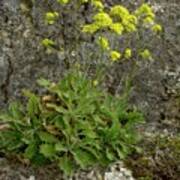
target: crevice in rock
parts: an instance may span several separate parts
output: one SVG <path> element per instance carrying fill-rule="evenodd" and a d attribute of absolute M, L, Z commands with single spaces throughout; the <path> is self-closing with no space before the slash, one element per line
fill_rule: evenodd
<path fill-rule="evenodd" d="M 10 80 L 14 70 L 13 71 L 13 67 L 10 57 L 8 57 L 7 60 L 8 64 L 8 68 L 6 78 L 4 82 L 1 86 L 0 89 L 1 89 L 3 94 L 4 94 L 4 101 L 3 99 L 4 103 L 7 103 L 9 99 L 8 87 L 10 83 Z"/>

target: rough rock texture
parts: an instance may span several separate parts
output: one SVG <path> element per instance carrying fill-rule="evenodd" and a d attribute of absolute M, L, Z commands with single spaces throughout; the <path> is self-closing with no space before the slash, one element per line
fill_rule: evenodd
<path fill-rule="evenodd" d="M 45 37 L 51 37 L 63 45 L 67 43 L 63 41 L 63 34 L 56 25 L 54 28 L 45 26 L 42 15 L 49 9 L 49 4 L 44 1 L 36 0 L 34 7 L 30 1 L 22 0 L 0 0 L 0 84 L 0 106 L 1 108 L 5 107 L 10 101 L 22 98 L 21 91 L 26 88 L 39 92 L 40 91 L 36 84 L 36 80 L 40 77 L 44 77 L 55 81 L 60 78 L 65 68 L 64 59 L 64 54 L 60 53 L 50 53 L 45 51 L 40 44 L 40 41 Z M 153 132 L 158 130 L 160 132 L 167 131 L 176 134 L 180 129 L 180 0 L 166 0 L 160 1 L 150 0 L 157 14 L 159 21 L 164 27 L 164 32 L 161 38 L 152 40 L 152 49 L 154 53 L 155 61 L 142 65 L 133 81 L 134 89 L 131 96 L 131 102 L 136 105 L 143 111 L 147 118 L 147 131 Z M 123 67 L 119 66 L 112 70 L 112 85 L 116 90 L 119 86 L 119 79 L 121 78 L 122 72 L 126 71 L 129 67 Z M 131 7 L 131 5 L 137 4 L 137 1 L 128 0 L 121 2 Z M 117 1 L 107 0 L 107 4 L 117 3 L 115 2 Z M 69 42 L 74 41 L 70 35 Z M 67 33 L 74 32 L 70 28 Z M 42 9 L 42 4 L 44 5 Z M 56 8 L 53 4 L 52 6 Z"/>
<path fill-rule="evenodd" d="M 180 17 L 180 6 L 179 1 L 167 1 L 167 3 L 163 2 L 159 3 L 159 5 L 155 2 L 155 7 L 157 10 L 157 15 L 159 15 L 159 20 L 164 26 L 164 33 L 162 41 L 155 42 L 154 48 L 159 51 L 156 58 L 156 62 L 148 69 L 144 69 L 143 77 L 139 77 L 139 89 L 138 91 L 139 97 L 133 96 L 140 100 L 142 103 L 146 101 L 147 105 L 145 109 L 149 116 L 149 121 L 152 122 L 157 121 L 157 128 L 161 127 L 162 129 L 166 127 L 170 130 L 174 131 L 175 129 L 177 133 L 180 127 L 179 124 L 180 116 L 179 118 L 180 110 L 180 106 L 179 102 L 180 98 L 180 83 L 179 85 L 180 77 L 180 60 L 179 62 L 180 54 L 180 23 L 179 25 Z M 145 101 L 141 99 L 145 97 Z M 141 93 L 144 92 L 144 95 Z"/>
<path fill-rule="evenodd" d="M 42 76 L 52 79 L 60 78 L 59 77 L 63 68 L 57 54 L 49 55 L 46 54 L 40 45 L 40 42 L 43 38 L 40 30 L 36 29 L 35 25 L 31 21 L 31 16 L 21 13 L 19 5 L 20 5 L 19 1 L 6 1 L 4 3 L 2 16 L 0 18 L 0 25 L 1 23 L 0 32 L 0 39 L 1 45 L 0 52 L 0 71 L 1 69 L 0 78 L 0 99 L 1 99 L 0 103 L 1 107 L 11 100 L 21 95 L 21 90 L 24 88 L 28 88 L 32 89 L 36 91 L 36 79 Z"/>

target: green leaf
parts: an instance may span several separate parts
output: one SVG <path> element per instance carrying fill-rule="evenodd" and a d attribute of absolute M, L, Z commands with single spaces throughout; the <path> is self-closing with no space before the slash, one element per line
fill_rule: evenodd
<path fill-rule="evenodd" d="M 59 152 L 67 152 L 67 149 L 65 145 L 59 142 L 60 143 L 55 144 L 55 150 Z"/>
<path fill-rule="evenodd" d="M 9 151 L 15 151 L 19 149 L 19 148 L 23 146 L 23 144 L 21 140 L 22 138 L 22 134 L 19 132 L 15 130 L 6 130 L 8 131 L 4 131 L 0 133 L 0 148 L 4 148 Z"/>
<path fill-rule="evenodd" d="M 61 158 L 59 158 L 59 162 L 58 165 L 61 170 L 67 175 L 69 176 L 73 174 L 74 168 L 75 168 L 73 163 L 74 163 L 71 158 L 66 155 L 65 155 Z"/>
<path fill-rule="evenodd" d="M 42 141 L 48 143 L 54 143 L 58 142 L 58 139 L 53 135 L 49 133 L 42 131 L 41 130 L 38 134 L 41 140 Z"/>
<path fill-rule="evenodd" d="M 117 153 L 120 159 L 124 159 L 126 156 L 126 154 L 122 149 L 117 147 L 116 150 Z"/>
<path fill-rule="evenodd" d="M 81 146 L 82 148 L 87 147 L 92 147 L 94 149 L 98 149 L 96 150 L 100 151 L 102 147 L 101 148 L 100 140 L 98 139 L 93 139 L 85 137 L 85 139 L 84 137 L 81 141 Z"/>
<path fill-rule="evenodd" d="M 54 104 L 50 103 L 47 103 L 46 106 L 47 108 L 51 108 L 60 113 L 67 113 L 67 110 L 62 107 L 63 106 L 58 106 Z"/>
<path fill-rule="evenodd" d="M 134 146 L 135 150 L 138 154 L 142 154 L 143 153 L 143 149 L 140 147 L 135 146 L 135 148 Z"/>
<path fill-rule="evenodd" d="M 90 138 L 95 139 L 97 136 L 96 132 L 94 131 L 92 125 L 91 126 L 90 122 L 86 121 L 82 121 L 82 120 L 78 122 L 77 121 L 76 128 L 79 130 L 81 130 L 81 134 L 80 132 L 79 135 L 83 135 L 87 137 L 88 138 Z"/>
<path fill-rule="evenodd" d="M 45 87 L 49 87 L 51 83 L 49 83 L 51 82 L 43 78 L 41 78 L 37 80 L 37 83 L 41 86 Z"/>
<path fill-rule="evenodd" d="M 94 114 L 93 117 L 96 123 L 100 125 L 105 125 L 105 122 L 101 119 L 99 115 Z"/>
<path fill-rule="evenodd" d="M 113 152 L 108 148 L 106 150 L 106 157 L 111 161 L 113 161 L 115 156 Z"/>
<path fill-rule="evenodd" d="M 95 146 L 91 145 L 93 146 L 82 146 L 81 145 L 82 149 L 86 150 L 86 151 L 91 153 L 94 157 L 97 161 L 100 157 L 99 156 L 99 150 L 100 149 L 96 148 L 96 144 Z"/>
<path fill-rule="evenodd" d="M 27 105 L 27 111 L 28 115 L 32 118 L 36 115 L 40 113 L 40 111 L 39 107 L 40 101 L 39 97 L 38 97 L 34 94 L 27 90 L 24 90 L 23 92 L 25 96 L 27 96 L 29 99 Z"/>
<path fill-rule="evenodd" d="M 115 140 L 119 140 L 118 139 L 120 132 L 120 127 L 119 123 L 114 123 L 111 128 L 107 129 L 106 132 L 105 137 L 106 141 L 110 142 L 110 143 Z"/>
<path fill-rule="evenodd" d="M 20 120 L 21 119 L 23 115 L 21 111 L 22 109 L 22 107 L 19 103 L 15 102 L 13 103 L 11 103 L 8 109 L 9 113 L 14 120 Z"/>
<path fill-rule="evenodd" d="M 4 112 L 3 112 L 1 113 L 0 114 L 0 118 L 1 122 L 8 122 L 16 120 L 9 114 Z"/>
<path fill-rule="evenodd" d="M 79 148 L 74 150 L 73 149 L 72 153 L 74 156 L 75 161 L 76 159 L 77 164 L 79 164 L 82 169 L 85 169 L 86 167 L 91 165 L 95 163 L 96 161 L 95 157 L 94 156 L 94 155 L 89 152 L 88 152 L 85 150 Z"/>
<path fill-rule="evenodd" d="M 62 116 L 58 116 L 53 119 L 55 126 L 59 129 L 64 129 L 65 128 L 65 124 L 64 119 Z"/>
<path fill-rule="evenodd" d="M 104 105 L 102 105 L 100 111 L 101 109 L 101 113 L 104 114 L 105 117 L 111 119 L 115 118 L 114 117 L 114 114 L 113 113 L 109 108 Z"/>
<path fill-rule="evenodd" d="M 31 159 L 36 155 L 38 148 L 37 149 L 37 144 L 33 142 L 31 144 L 30 143 L 26 149 L 24 154 L 25 158 Z"/>
<path fill-rule="evenodd" d="M 88 138 L 94 139 L 97 138 L 97 133 L 96 135 L 95 131 L 91 130 L 93 129 L 88 128 L 83 130 L 83 134 Z"/>
<path fill-rule="evenodd" d="M 40 147 L 40 153 L 44 155 L 45 157 L 50 158 L 55 156 L 56 152 L 54 146 L 55 145 L 49 144 L 42 144 Z"/>
<path fill-rule="evenodd" d="M 31 160 L 33 164 L 33 165 L 38 166 L 42 166 L 48 162 L 48 160 L 44 155 L 39 153 L 38 151 L 33 157 Z"/>

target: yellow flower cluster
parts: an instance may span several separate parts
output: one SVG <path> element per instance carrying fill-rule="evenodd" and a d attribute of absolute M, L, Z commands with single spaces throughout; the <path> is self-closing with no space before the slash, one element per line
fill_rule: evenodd
<path fill-rule="evenodd" d="M 49 24 L 54 24 L 54 23 L 57 19 L 59 16 L 60 15 L 56 12 L 47 12 L 45 16 L 45 21 Z"/>
<path fill-rule="evenodd" d="M 69 3 L 69 0 L 57 0 L 57 2 L 61 4 L 65 4 Z"/>
<path fill-rule="evenodd" d="M 109 11 L 105 11 L 104 4 L 103 6 L 102 0 L 80 0 L 80 3 L 85 3 L 90 2 L 98 11 L 92 18 L 93 22 L 89 24 L 84 25 L 82 31 L 83 32 L 92 34 L 95 33 L 100 30 L 113 32 L 118 35 L 122 35 L 125 33 L 131 33 L 137 30 L 137 26 L 141 24 L 145 27 L 151 28 L 153 32 L 157 33 L 162 31 L 162 28 L 160 24 L 156 24 L 155 21 L 155 15 L 153 12 L 152 8 L 147 4 L 142 4 L 136 11 L 132 13 L 126 8 L 124 6 L 118 5 L 111 7 Z M 130 59 L 132 56 L 132 51 L 130 48 L 126 48 L 122 54 L 119 52 L 110 48 L 109 40 L 105 37 L 101 36 L 100 35 L 97 41 L 98 45 L 104 50 L 108 52 L 110 57 L 113 62 L 117 61 L 123 57 L 125 59 Z M 59 16 L 60 15 L 56 12 L 47 12 L 45 18 L 45 19 L 48 24 L 52 24 L 56 21 Z M 142 58 L 146 59 L 151 58 L 151 54 L 149 50 L 147 49 L 143 49 L 139 54 Z M 56 44 L 53 41 L 49 39 L 45 39 L 42 41 L 42 45 L 46 47 L 51 47 Z M 73 1 L 70 0 L 57 0 L 57 2 L 63 5 Z M 96 80 L 94 84 L 98 84 L 96 82 Z"/>
<path fill-rule="evenodd" d="M 100 47 L 104 50 L 109 50 L 110 49 L 109 44 L 109 42 L 107 38 L 100 36 L 98 39 L 98 43 Z"/>
<path fill-rule="evenodd" d="M 94 80 L 93 82 L 93 86 L 95 86 L 95 87 L 99 84 L 98 80 Z"/>
<path fill-rule="evenodd" d="M 132 50 L 130 48 L 126 48 L 124 53 L 124 57 L 127 59 L 131 58 L 132 56 Z"/>
<path fill-rule="evenodd" d="M 123 18 L 128 16 L 130 14 L 128 10 L 128 8 L 127 10 L 124 6 L 118 5 L 114 6 L 113 6 L 110 11 L 111 16 L 115 16 L 121 19 L 123 19 Z"/>
<path fill-rule="evenodd" d="M 112 7 L 109 13 L 107 13 L 103 11 L 98 12 L 93 18 L 93 23 L 89 24 L 84 26 L 82 31 L 88 33 L 94 33 L 99 30 L 102 29 L 106 29 L 104 28 L 111 30 L 117 34 L 120 35 L 124 32 L 131 32 L 136 31 L 137 20 L 136 16 L 130 13 L 125 7 L 118 5 Z M 100 2 L 99 0 L 98 2 Z"/>
<path fill-rule="evenodd" d="M 158 33 L 162 31 L 162 26 L 158 24 L 154 24 L 156 25 L 153 25 L 151 29 L 153 30 L 151 31 L 155 31 L 153 32 Z"/>
<path fill-rule="evenodd" d="M 110 16 L 108 16 L 110 15 L 104 12 L 100 12 L 96 14 L 93 18 L 93 20 L 94 20 L 96 25 L 100 28 L 104 28 L 108 27 L 112 24 L 112 20 Z"/>
<path fill-rule="evenodd" d="M 126 8 L 120 5 L 118 5 L 113 7 L 112 7 L 110 11 L 110 15 L 116 19 L 118 21 L 119 21 L 126 32 L 131 32 L 136 31 L 137 20 L 136 16 L 131 14 Z"/>
<path fill-rule="evenodd" d="M 156 32 L 157 33 L 162 31 L 162 29 L 161 25 L 155 23 L 155 15 L 151 7 L 147 4 L 141 4 L 143 5 L 139 7 L 135 12 L 135 15 L 139 18 L 137 19 L 142 19 L 143 23 L 145 27 L 149 27 L 150 26 L 152 31 Z"/>
<path fill-rule="evenodd" d="M 99 10 L 99 11 L 93 18 L 93 23 L 85 25 L 84 25 L 82 30 L 83 32 L 92 34 L 98 31 L 98 30 L 105 29 L 110 30 L 114 32 L 118 35 L 121 35 L 126 32 L 130 33 L 136 31 L 137 29 L 137 25 L 140 19 L 143 19 L 142 23 L 143 21 L 144 26 L 151 25 L 152 25 L 151 30 L 155 32 L 159 32 L 162 31 L 162 27 L 158 24 L 154 24 L 155 15 L 152 9 L 149 5 L 145 3 L 140 6 L 134 13 L 130 13 L 128 9 L 123 6 L 119 5 L 116 5 L 111 8 L 109 12 L 105 12 L 104 10 L 104 6 L 102 2 L 102 0 L 81 0 L 82 5 L 84 3 L 90 2 L 95 8 Z M 47 14 L 47 20 L 48 24 L 52 24 L 54 23 L 56 18 L 58 17 L 57 14 L 56 14 L 51 13 Z M 72 1 L 68 0 L 57 0 L 58 3 L 62 4 L 66 4 Z"/>
<path fill-rule="evenodd" d="M 115 50 L 111 51 L 110 56 L 111 54 L 111 59 L 112 61 L 116 61 L 120 59 L 122 55 L 120 55 L 122 54 L 117 51 L 113 51 Z"/>
<path fill-rule="evenodd" d="M 42 43 L 42 45 L 46 47 L 50 47 L 56 44 L 55 43 L 55 42 L 47 38 L 45 39 L 43 39 L 41 43 Z"/>
<path fill-rule="evenodd" d="M 94 33 L 98 30 L 100 29 L 109 27 L 112 23 L 112 19 L 111 18 L 107 13 L 103 12 L 100 12 L 98 13 L 93 17 L 94 23 L 87 25 L 84 26 L 82 31 L 88 33 Z"/>
<path fill-rule="evenodd" d="M 91 34 L 95 33 L 99 28 L 96 24 L 92 24 L 88 25 L 84 25 L 82 31 L 82 32 L 86 33 L 90 33 Z"/>
<path fill-rule="evenodd" d="M 122 54 L 117 51 L 111 51 L 110 56 L 111 54 L 111 60 L 113 61 L 117 61 L 123 57 L 126 59 L 128 59 L 132 57 L 132 50 L 130 48 L 126 48 L 123 54 Z"/>
<path fill-rule="evenodd" d="M 120 52 L 113 50 L 110 49 L 109 41 L 106 37 L 100 36 L 99 37 L 97 42 L 98 44 L 102 49 L 103 50 L 104 50 L 110 53 L 110 57 L 112 61 L 116 61 L 120 59 L 122 58 L 120 57 L 125 57 L 123 58 L 128 59 L 132 57 L 132 50 L 129 48 L 127 48 L 125 49 L 123 54 L 120 53 Z"/>
<path fill-rule="evenodd" d="M 119 35 L 121 35 L 123 32 L 124 28 L 122 24 L 120 23 L 112 23 L 110 26 L 110 28 L 111 30 Z"/>
<path fill-rule="evenodd" d="M 92 0 L 92 5 L 97 9 L 101 11 L 104 9 L 104 6 L 102 2 L 100 1 L 102 0 Z"/>
<path fill-rule="evenodd" d="M 143 17 L 144 19 L 149 18 L 153 21 L 154 21 L 155 15 L 153 12 L 152 8 L 147 4 L 142 4 L 135 12 L 136 16 L 139 17 Z"/>
<path fill-rule="evenodd" d="M 140 52 L 140 56 L 144 59 L 150 59 L 151 58 L 151 54 L 149 50 L 148 49 L 144 49 L 144 50 Z"/>
<path fill-rule="evenodd" d="M 98 9 L 98 10 L 102 10 L 104 7 L 103 2 L 102 4 L 101 0 L 79 0 L 81 4 L 89 2 L 93 4 L 92 5 Z M 58 3 L 64 5 L 72 1 L 70 0 L 57 0 Z"/>

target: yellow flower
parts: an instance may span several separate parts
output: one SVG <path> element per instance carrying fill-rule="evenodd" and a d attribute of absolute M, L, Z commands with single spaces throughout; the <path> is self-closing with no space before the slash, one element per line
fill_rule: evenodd
<path fill-rule="evenodd" d="M 95 24 L 90 24 L 88 25 L 84 25 L 82 31 L 82 32 L 87 33 L 93 34 L 94 33 L 99 29 L 99 28 L 100 27 Z"/>
<path fill-rule="evenodd" d="M 125 49 L 124 56 L 127 60 L 128 59 L 132 57 L 132 50 L 130 48 L 126 48 L 128 49 Z"/>
<path fill-rule="evenodd" d="M 97 86 L 99 84 L 97 80 L 94 80 L 93 82 L 93 86 Z"/>
<path fill-rule="evenodd" d="M 157 33 L 162 31 L 162 26 L 158 24 L 154 24 L 156 25 L 152 26 L 151 30 L 152 28 L 152 32 L 153 31 Z"/>
<path fill-rule="evenodd" d="M 126 20 L 127 18 L 129 22 L 135 24 L 137 24 L 138 21 L 136 16 L 132 15 L 128 15 L 130 16 L 127 16 Z"/>
<path fill-rule="evenodd" d="M 147 15 L 147 16 L 152 18 L 153 20 L 155 18 L 155 14 L 153 12 L 149 12 Z"/>
<path fill-rule="evenodd" d="M 154 21 L 151 17 L 147 16 L 149 17 L 146 17 L 143 21 L 144 24 L 152 24 Z"/>
<path fill-rule="evenodd" d="M 121 23 L 114 23 L 110 25 L 110 29 L 112 30 L 119 35 L 121 35 L 124 29 Z"/>
<path fill-rule="evenodd" d="M 148 4 L 145 3 L 141 5 L 135 12 L 136 15 L 139 16 L 145 16 L 143 15 L 154 17 L 155 16 L 152 9 Z"/>
<path fill-rule="evenodd" d="M 107 27 L 111 25 L 112 23 L 112 19 L 111 18 L 107 13 L 103 12 L 100 12 L 96 14 L 93 18 L 95 22 L 95 24 L 101 28 Z"/>
<path fill-rule="evenodd" d="M 98 43 L 103 50 L 108 50 L 109 48 L 109 42 L 107 38 L 100 36 L 98 39 Z"/>
<path fill-rule="evenodd" d="M 97 9 L 102 10 L 103 10 L 104 6 L 100 0 L 93 0 L 92 3 Z"/>
<path fill-rule="evenodd" d="M 41 42 L 43 46 L 48 47 L 55 45 L 55 42 L 47 38 L 43 40 L 41 41 L 43 42 Z"/>
<path fill-rule="evenodd" d="M 121 54 L 119 52 L 115 51 L 111 51 L 110 56 L 111 56 L 111 60 L 114 61 L 116 61 L 121 58 Z"/>
<path fill-rule="evenodd" d="M 110 11 L 110 15 L 113 16 L 120 17 L 118 18 L 123 18 L 129 16 L 129 12 L 128 9 L 127 9 L 124 7 L 120 5 L 116 5 L 118 6 L 113 6 Z"/>
<path fill-rule="evenodd" d="M 47 12 L 45 16 L 45 19 L 48 24 L 54 24 L 54 23 L 57 19 L 59 16 L 60 15 L 56 12 Z"/>
<path fill-rule="evenodd" d="M 130 20 L 127 19 L 123 19 L 123 22 L 122 23 L 124 27 L 127 32 L 133 32 L 137 30 L 136 27 L 136 25 L 128 21 Z"/>
<path fill-rule="evenodd" d="M 66 4 L 70 1 L 68 0 L 57 0 L 58 3 L 62 4 Z"/>
<path fill-rule="evenodd" d="M 151 54 L 149 50 L 148 49 L 144 49 L 141 53 L 140 51 L 140 55 L 143 59 L 147 59 L 151 58 Z"/>
<path fill-rule="evenodd" d="M 81 0 L 81 3 L 87 3 L 89 1 L 87 0 Z"/>

